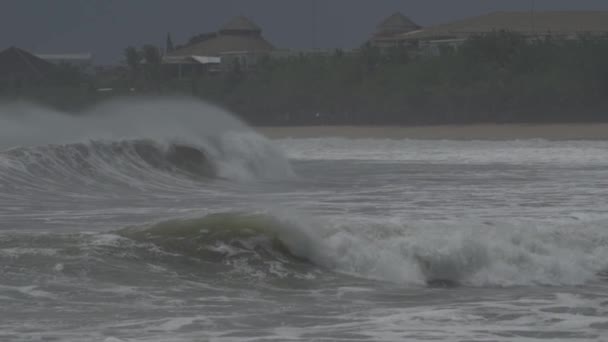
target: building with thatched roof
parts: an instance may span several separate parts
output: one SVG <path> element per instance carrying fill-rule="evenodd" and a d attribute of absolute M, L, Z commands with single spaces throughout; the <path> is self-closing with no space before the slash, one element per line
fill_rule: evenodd
<path fill-rule="evenodd" d="M 222 34 L 247 35 L 257 36 L 261 35 L 262 30 L 259 26 L 249 19 L 242 16 L 237 17 L 233 18 L 222 26 L 219 32 Z"/>
<path fill-rule="evenodd" d="M 419 30 L 421 27 L 415 23 L 409 18 L 405 16 L 400 12 L 396 12 L 384 20 L 377 26 L 377 30 L 369 42 L 373 45 L 382 48 L 387 48 L 397 46 L 400 44 L 400 40 L 397 38 L 399 35 Z"/>
<path fill-rule="evenodd" d="M 43 80 L 54 70 L 54 65 L 24 50 L 14 47 L 10 47 L 0 53 L 0 80 L 4 83 L 10 83 L 14 85 L 19 85 L 25 82 L 33 82 Z"/>
<path fill-rule="evenodd" d="M 584 35 L 608 35 L 608 11 L 573 11 L 511 12 L 502 11 L 445 24 L 430 27 L 401 34 L 396 38 L 403 42 L 438 40 L 464 40 L 472 36 L 503 30 L 522 34 L 529 37 L 535 37 L 550 36 L 571 39 Z"/>
<path fill-rule="evenodd" d="M 233 67 L 236 63 L 243 69 L 248 69 L 255 65 L 262 56 L 267 56 L 275 49 L 273 45 L 266 40 L 262 35 L 262 29 L 256 24 L 246 17 L 239 16 L 230 20 L 220 28 L 218 32 L 207 34 L 197 36 L 193 43 L 179 48 L 168 54 L 165 60 L 168 63 L 178 61 L 196 63 L 203 60 L 209 63 L 215 63 L 215 58 L 219 58 L 224 69 Z"/>

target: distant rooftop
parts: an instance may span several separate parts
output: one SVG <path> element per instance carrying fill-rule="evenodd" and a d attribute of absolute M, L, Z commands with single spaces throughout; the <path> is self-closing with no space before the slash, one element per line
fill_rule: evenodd
<path fill-rule="evenodd" d="M 91 60 L 94 56 L 90 53 L 71 53 L 67 54 L 63 53 L 65 54 L 36 54 L 34 55 L 45 60 Z"/>
<path fill-rule="evenodd" d="M 24 50 L 14 47 L 10 47 L 0 53 L 0 78 L 5 77 L 9 77 L 19 75 L 19 77 L 34 78 L 41 78 L 54 68 L 52 64 Z"/>
<path fill-rule="evenodd" d="M 242 16 L 239 16 L 232 19 L 221 27 L 219 32 L 221 33 L 240 32 L 244 32 L 261 33 L 262 29 L 256 24 L 247 18 Z"/>
<path fill-rule="evenodd" d="M 402 40 L 445 38 L 466 38 L 472 35 L 485 33 L 498 30 L 505 30 L 528 35 L 543 35 L 547 34 L 568 36 L 582 34 L 608 34 L 608 11 L 574 11 L 508 12 L 502 11 L 449 23 L 430 27 L 398 35 Z"/>
<path fill-rule="evenodd" d="M 205 35 L 205 39 L 203 39 L 199 42 L 178 49 L 171 53 L 172 56 L 206 56 L 211 57 L 234 52 L 268 52 L 274 50 L 274 46 L 264 39 L 261 33 L 261 28 L 249 19 L 244 17 L 237 17 L 232 19 L 222 26 L 218 33 Z"/>
<path fill-rule="evenodd" d="M 387 18 L 382 22 L 378 25 L 378 29 L 376 35 L 389 35 L 399 33 L 404 33 L 420 29 L 420 26 L 415 23 L 409 18 L 405 16 L 400 12 L 396 12 Z"/>

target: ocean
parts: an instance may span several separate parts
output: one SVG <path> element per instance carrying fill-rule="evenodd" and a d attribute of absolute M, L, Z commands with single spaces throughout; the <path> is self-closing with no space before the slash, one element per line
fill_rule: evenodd
<path fill-rule="evenodd" d="M 187 99 L 148 99 L 109 103 L 75 116 L 28 104 L 15 104 L 0 106 L 0 341 L 535 341 L 608 341 L 608 141 L 476 141 L 313 138 L 267 140 L 219 108 Z"/>

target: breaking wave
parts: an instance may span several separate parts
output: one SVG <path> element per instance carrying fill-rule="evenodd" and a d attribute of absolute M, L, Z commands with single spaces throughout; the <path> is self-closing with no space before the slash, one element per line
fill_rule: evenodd
<path fill-rule="evenodd" d="M 131 227 L 120 230 L 117 234 L 141 243 L 150 243 L 164 251 L 170 253 L 198 259 L 207 262 L 231 264 L 236 261 L 241 265 L 246 264 L 256 273 L 269 271 L 268 265 L 281 265 L 282 269 L 292 271 L 293 275 L 299 271 L 309 271 L 312 264 L 304 255 L 299 255 L 290 248 L 291 243 L 305 243 L 305 236 L 296 236 L 297 232 L 290 228 L 289 224 L 269 215 L 259 214 L 231 213 L 210 214 L 200 219 L 172 220 L 145 227 Z"/>
<path fill-rule="evenodd" d="M 317 222 L 298 217 L 253 213 L 228 212 L 208 215 L 198 219 L 178 219 L 149 225 L 129 227 L 105 234 L 48 234 L 0 236 L 0 262 L 6 258 L 20 272 L 29 267 L 19 267 L 18 260 L 36 265 L 35 273 L 44 270 L 81 273 L 84 268 L 90 274 L 111 275 L 120 270 L 126 274 L 153 267 L 206 279 L 227 280 L 231 277 L 272 281 L 276 279 L 325 280 L 332 281 L 345 276 L 393 283 L 405 286 L 465 286 L 480 287 L 580 285 L 605 279 L 608 266 L 608 234 L 602 225 L 595 224 L 557 227 L 521 227 L 484 224 L 463 229 L 462 222 L 447 224 L 442 227 L 432 224 L 345 223 Z M 298 285 L 290 282 L 286 286 Z"/>
<path fill-rule="evenodd" d="M 562 226 L 535 226 L 531 223 L 517 224 L 510 222 L 474 222 L 457 220 L 452 222 L 365 223 L 337 224 L 326 233 L 313 257 L 335 269 L 372 278 L 402 283 L 483 286 L 577 285 L 592 281 L 608 269 L 608 233 L 604 228 L 606 222 L 587 225 L 576 222 Z"/>
<path fill-rule="evenodd" d="M 305 278 L 316 272 L 327 275 L 337 274 L 411 285 L 513 286 L 518 285 L 576 285 L 596 280 L 608 270 L 608 221 L 575 220 L 558 225 L 541 222 L 521 222 L 420 221 L 404 222 L 396 218 L 388 222 L 352 217 L 335 217 L 333 221 L 319 221 L 302 216 L 235 213 L 207 215 L 203 218 L 174 220 L 152 225 L 126 228 L 110 234 L 97 234 L 63 238 L 58 234 L 31 236 L 24 234 L 23 240 L 0 235 L 0 258 L 20 259 L 25 254 L 28 258 L 40 254 L 40 265 L 50 262 L 63 266 L 63 256 L 71 257 L 69 262 L 78 265 L 93 251 L 100 264 L 117 267 L 124 261 L 126 273 L 132 271 L 134 261 L 146 261 L 159 255 L 184 258 L 215 267 L 197 270 L 202 274 L 211 270 L 220 274 L 237 268 L 258 276 L 289 276 Z M 25 202 L 49 203 L 64 191 L 84 188 L 87 195 L 96 191 L 107 193 L 121 187 L 162 188 L 175 190 L 178 185 L 190 190 L 195 183 L 217 177 L 234 180 L 282 179 L 293 176 L 290 164 L 280 150 L 222 110 L 190 99 L 117 102 L 106 104 L 77 116 L 72 116 L 29 105 L 15 105 L 0 108 L 0 196 L 9 203 L 20 195 Z M 45 202 L 31 194 L 37 191 L 53 197 Z M 16 274 L 27 267 L 15 267 Z M 64 270 L 64 266 L 47 268 Z"/>
<path fill-rule="evenodd" d="M 25 185 L 34 186 L 40 182 L 60 184 L 71 186 L 78 184 L 122 184 L 147 186 L 157 181 L 196 180 L 216 177 L 242 181 L 261 179 L 279 179 L 291 177 L 293 173 L 288 161 L 279 149 L 222 110 L 193 100 L 175 99 L 171 100 L 147 100 L 115 102 L 103 105 L 77 116 L 70 115 L 24 104 L 5 107 L 0 110 L 0 183 L 6 190 Z"/>
<path fill-rule="evenodd" d="M 118 232 L 121 236 L 154 244 L 164 250 L 210 260 L 218 260 L 245 255 L 260 262 L 281 261 L 287 264 L 306 263 L 320 268 L 359 277 L 412 285 L 475 286 L 577 285 L 598 279 L 608 268 L 608 232 L 596 225 L 579 225 L 567 227 L 518 227 L 487 223 L 475 226 L 470 223 L 465 230 L 461 224 L 447 224 L 443 227 L 421 223 L 414 225 L 359 223 L 324 224 L 305 220 L 258 214 L 225 213 L 210 215 L 200 219 L 169 221 L 148 227 L 128 228 Z"/>

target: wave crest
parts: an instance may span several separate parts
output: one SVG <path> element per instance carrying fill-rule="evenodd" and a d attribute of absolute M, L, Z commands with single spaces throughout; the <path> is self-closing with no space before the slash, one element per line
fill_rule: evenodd
<path fill-rule="evenodd" d="M 271 178 L 276 180 L 293 176 L 289 162 L 263 138 L 245 133 L 245 137 L 235 133 L 230 137 L 220 137 L 201 146 L 179 142 L 161 142 L 145 139 L 113 141 L 92 141 L 85 143 L 14 148 L 0 153 L 0 183 L 7 189 L 18 192 L 22 186 L 52 189 L 64 187 L 68 190 L 73 189 L 75 185 L 98 186 L 118 185 L 143 188 L 160 185 L 169 186 L 185 181 L 198 181 L 213 178 L 222 178 L 243 181 Z M 235 143 L 247 145 L 248 151 L 241 151 Z M 255 141 L 255 147 L 251 147 Z"/>
<path fill-rule="evenodd" d="M 261 253 L 266 257 L 274 259 L 285 259 L 305 261 L 305 259 L 294 255 L 280 237 L 285 228 L 284 224 L 274 217 L 268 215 L 258 214 L 220 213 L 210 215 L 197 219 L 173 220 L 160 223 L 147 227 L 129 227 L 119 231 L 119 235 L 138 241 L 151 242 L 160 247 L 186 255 L 199 257 L 207 260 L 215 258 L 237 254 L 236 250 Z"/>
<path fill-rule="evenodd" d="M 93 141 L 86 143 L 80 143 L 60 145 L 53 145 L 30 148 L 17 148 L 4 152 L 3 156 L 11 161 L 13 165 L 20 163 L 23 171 L 30 172 L 40 177 L 54 173 L 63 173 L 67 174 L 71 172 L 86 175 L 116 165 L 128 166 L 132 168 L 153 168 L 168 171 L 180 171 L 193 176 L 213 177 L 216 172 L 213 165 L 205 151 L 193 146 L 178 143 L 166 144 L 160 144 L 150 140 L 125 140 L 116 142 Z"/>
<path fill-rule="evenodd" d="M 115 184 L 134 186 L 141 188 L 159 185 L 170 190 L 172 184 L 180 185 L 184 177 L 198 179 L 216 177 L 241 181 L 288 178 L 294 176 L 289 163 L 282 152 L 269 141 L 221 109 L 189 99 L 138 100 L 110 102 L 75 116 L 25 104 L 0 107 L 0 150 L 0 185 L 19 191 L 17 185 L 58 190 L 61 186 L 68 190 L 76 184 L 89 186 Z"/>
<path fill-rule="evenodd" d="M 282 218 L 277 216 L 226 213 L 207 216 L 201 219 L 171 221 L 144 228 L 129 228 L 119 232 L 122 236 L 153 243 L 167 250 L 216 261 L 244 253 L 252 260 L 313 264 L 320 268 L 359 277 L 413 285 L 448 286 L 516 286 L 539 285 L 575 285 L 598 279 L 608 268 L 608 235 L 600 229 L 553 227 L 506 227 L 470 224 L 470 229 L 448 225 L 444 226 L 375 224 L 332 224 Z"/>

